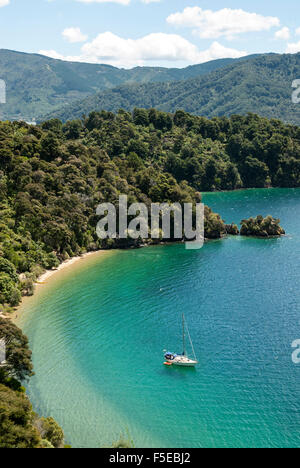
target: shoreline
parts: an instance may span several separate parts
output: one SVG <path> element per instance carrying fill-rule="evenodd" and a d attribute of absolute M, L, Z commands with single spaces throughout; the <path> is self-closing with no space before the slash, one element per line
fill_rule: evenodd
<path fill-rule="evenodd" d="M 55 274 L 72 265 L 80 260 L 82 260 L 92 255 L 100 252 L 104 252 L 104 250 L 100 250 L 96 251 L 90 252 L 85 253 L 80 256 L 76 256 L 62 262 L 57 268 L 49 270 L 46 270 L 34 283 L 36 287 L 40 286 L 41 285 L 47 280 Z"/>
<path fill-rule="evenodd" d="M 20 318 L 20 310 L 23 306 L 25 302 L 35 296 L 40 288 L 48 284 L 48 280 L 52 278 L 61 272 L 74 265 L 74 264 L 78 264 L 80 260 L 85 260 L 90 257 L 103 254 L 109 251 L 102 249 L 104 250 L 99 250 L 85 253 L 79 256 L 76 256 L 62 262 L 57 268 L 49 270 L 44 271 L 37 279 L 34 283 L 35 287 L 33 296 L 22 296 L 22 299 L 19 305 L 15 308 L 14 312 L 8 315 L 4 315 L 0 314 L 0 317 L 11 321 L 16 324 L 16 320 Z"/>

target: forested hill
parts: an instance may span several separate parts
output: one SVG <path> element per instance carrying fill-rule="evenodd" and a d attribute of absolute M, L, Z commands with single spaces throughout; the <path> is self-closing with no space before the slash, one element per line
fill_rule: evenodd
<path fill-rule="evenodd" d="M 6 80 L 7 88 L 7 102 L 5 106 L 1 106 L 0 113 L 4 119 L 32 121 L 59 107 L 73 103 L 101 91 L 128 83 L 142 83 L 184 80 L 205 74 L 239 60 L 244 60 L 248 58 L 234 59 L 222 59 L 181 69 L 170 69 L 159 67 L 137 67 L 130 70 L 120 69 L 107 65 L 102 65 L 62 61 L 36 54 L 29 54 L 6 50 L 0 50 L 0 79 Z"/>
<path fill-rule="evenodd" d="M 300 127 L 288 126 L 276 120 L 268 120 L 255 115 L 224 117 L 210 120 L 178 111 L 173 115 L 154 110 L 136 109 L 133 115 L 124 111 L 114 114 L 109 112 L 93 113 L 83 120 L 71 121 L 63 125 L 59 120 L 48 121 L 37 127 L 18 122 L 0 122 L 0 313 L 8 304 L 15 306 L 20 301 L 21 293 L 31 295 L 34 281 L 44 268 L 55 267 L 62 260 L 85 251 L 106 247 L 130 246 L 130 240 L 124 240 L 124 246 L 116 240 L 100 241 L 95 233 L 98 219 L 95 215 L 97 205 L 102 202 L 117 203 L 119 194 L 128 194 L 129 202 L 140 201 L 148 205 L 152 202 L 197 202 L 200 198 L 200 191 L 272 186 L 287 187 L 300 187 Z M 210 238 L 219 238 L 225 229 L 223 221 L 206 207 L 205 216 L 205 237 Z"/>
<path fill-rule="evenodd" d="M 47 116 L 47 118 L 55 116 L 65 121 L 69 119 L 80 118 L 83 114 L 87 115 L 94 110 L 103 110 L 117 111 L 120 107 L 130 111 L 135 107 L 143 107 L 148 108 L 155 107 L 168 112 L 174 112 L 179 109 L 198 115 L 209 117 L 238 114 L 253 112 L 269 118 L 277 118 L 289 123 L 300 125 L 300 105 L 292 104 L 292 82 L 296 79 L 300 79 L 300 54 L 290 55 L 269 54 L 246 60 L 241 60 L 203 76 L 178 82 L 166 83 L 157 83 L 123 86 L 101 93 L 69 106 L 63 107 L 59 111 Z"/>

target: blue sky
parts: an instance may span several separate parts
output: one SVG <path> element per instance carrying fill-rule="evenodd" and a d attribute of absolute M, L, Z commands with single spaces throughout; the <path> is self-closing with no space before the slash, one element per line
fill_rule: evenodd
<path fill-rule="evenodd" d="M 28 52 L 40 52 L 53 57 L 97 63 L 108 63 L 116 66 L 129 67 L 140 65 L 154 65 L 180 67 L 217 58 L 242 56 L 246 54 L 268 52 L 289 52 L 294 53 L 300 51 L 300 11 L 299 0 L 274 1 L 268 0 L 239 1 L 231 0 L 199 1 L 191 0 L 0 0 L 0 48 L 4 48 Z"/>

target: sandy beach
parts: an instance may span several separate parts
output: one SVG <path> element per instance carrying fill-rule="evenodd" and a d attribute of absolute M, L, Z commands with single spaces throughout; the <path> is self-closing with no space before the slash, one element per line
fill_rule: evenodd
<path fill-rule="evenodd" d="M 38 291 L 38 290 L 48 283 L 49 279 L 63 271 L 65 271 L 75 265 L 77 266 L 78 263 L 87 259 L 87 258 L 102 255 L 109 251 L 105 250 L 97 250 L 99 251 L 90 252 L 83 254 L 80 256 L 73 257 L 67 260 L 60 264 L 58 268 L 55 269 L 47 270 L 39 277 L 35 283 L 35 291 L 34 296 Z M 8 315 L 0 314 L 0 317 L 11 320 L 14 322 L 18 319 L 20 315 L 20 311 L 26 300 L 30 299 L 30 296 L 23 296 L 20 305 L 16 308 L 14 312 Z"/>
<path fill-rule="evenodd" d="M 52 276 L 58 272 L 73 265 L 73 264 L 90 256 L 97 253 L 101 252 L 103 251 L 98 251 L 96 252 L 89 252 L 84 254 L 80 256 L 77 256 L 67 260 L 60 264 L 58 268 L 50 270 L 46 270 L 37 280 L 35 284 L 38 287 Z"/>

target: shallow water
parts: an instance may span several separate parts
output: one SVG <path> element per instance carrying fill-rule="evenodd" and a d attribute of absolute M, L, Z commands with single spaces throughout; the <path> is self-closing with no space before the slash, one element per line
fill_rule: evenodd
<path fill-rule="evenodd" d="M 118 252 L 87 262 L 61 276 L 54 277 L 34 298 L 25 302 L 19 323 L 30 338 L 36 374 L 28 384 L 28 392 L 36 410 L 42 414 L 54 416 L 64 428 L 67 441 L 75 447 L 98 447 L 110 445 L 121 434 L 130 434 L 137 447 L 295 447 L 300 445 L 300 367 L 291 362 L 291 342 L 300 337 L 300 290 L 299 286 L 300 222 L 300 190 L 280 190 L 274 189 L 205 194 L 203 200 L 229 222 L 238 222 L 245 217 L 271 214 L 280 218 L 287 232 L 285 238 L 268 240 L 230 237 L 221 241 L 210 242 L 198 251 L 186 251 L 183 245 L 176 245 Z M 162 366 L 164 349 L 181 352 L 181 314 L 184 310 L 200 364 L 196 369 L 167 367 Z"/>

